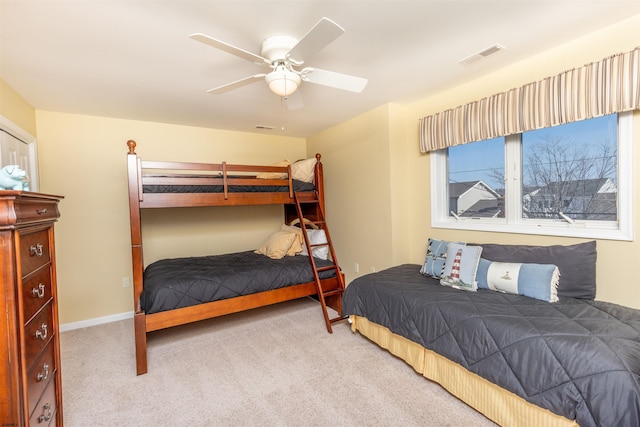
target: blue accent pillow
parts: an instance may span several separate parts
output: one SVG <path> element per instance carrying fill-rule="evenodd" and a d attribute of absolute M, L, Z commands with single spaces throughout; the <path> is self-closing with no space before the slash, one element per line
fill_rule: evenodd
<path fill-rule="evenodd" d="M 492 262 L 484 258 L 480 258 L 476 276 L 477 282 L 477 289 L 489 289 L 488 285 L 487 280 L 488 269 Z"/>
<path fill-rule="evenodd" d="M 481 257 L 476 276 L 478 289 L 488 289 L 508 293 L 517 294 L 549 302 L 558 302 L 558 287 L 560 275 L 558 267 L 552 264 L 492 262 Z"/>
<path fill-rule="evenodd" d="M 439 279 L 443 273 L 447 254 L 447 245 L 451 242 L 429 238 L 426 256 L 424 263 L 419 272 L 424 275 Z M 463 241 L 457 243 L 464 245 Z"/>

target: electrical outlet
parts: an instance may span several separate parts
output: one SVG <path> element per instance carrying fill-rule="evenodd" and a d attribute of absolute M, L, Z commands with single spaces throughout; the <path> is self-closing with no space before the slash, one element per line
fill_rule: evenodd
<path fill-rule="evenodd" d="M 122 287 L 124 288 L 128 288 L 130 285 L 130 281 L 128 277 L 123 277 L 122 280 Z"/>
<path fill-rule="evenodd" d="M 358 263 L 354 263 L 354 271 L 355 273 L 359 273 L 359 265 Z"/>
<path fill-rule="evenodd" d="M 371 268 L 370 266 L 370 271 L 371 273 L 375 273 L 376 272 L 376 268 L 372 266 Z"/>

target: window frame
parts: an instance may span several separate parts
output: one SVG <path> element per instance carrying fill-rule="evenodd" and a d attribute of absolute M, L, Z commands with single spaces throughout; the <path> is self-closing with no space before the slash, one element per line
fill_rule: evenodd
<path fill-rule="evenodd" d="M 530 219 L 522 217 L 522 196 L 521 192 L 522 166 L 522 155 L 521 134 L 506 136 L 504 145 L 505 159 L 505 218 L 483 218 L 453 217 L 448 214 L 448 165 L 446 149 L 430 152 L 431 227 L 434 228 L 541 235 L 633 241 L 633 213 L 632 209 L 633 193 L 632 165 L 633 159 L 633 112 L 618 113 L 617 205 L 618 212 L 617 221 L 590 221 L 576 220 L 571 223 L 565 221 L 546 219 Z"/>

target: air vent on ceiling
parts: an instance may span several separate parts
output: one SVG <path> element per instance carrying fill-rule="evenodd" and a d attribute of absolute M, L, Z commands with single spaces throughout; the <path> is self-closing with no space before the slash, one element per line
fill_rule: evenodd
<path fill-rule="evenodd" d="M 273 126 L 261 125 L 256 125 L 256 129 L 271 130 L 275 129 L 274 128 Z"/>
<path fill-rule="evenodd" d="M 499 44 L 494 44 L 490 46 L 463 59 L 458 62 L 467 65 L 474 63 L 479 60 L 485 58 L 498 52 L 505 49 L 505 47 Z"/>

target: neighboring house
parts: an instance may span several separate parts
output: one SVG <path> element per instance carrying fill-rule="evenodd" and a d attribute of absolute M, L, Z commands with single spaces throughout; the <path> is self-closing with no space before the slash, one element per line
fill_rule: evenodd
<path fill-rule="evenodd" d="M 528 218 L 558 218 L 558 211 L 574 220 L 588 220 L 611 221 L 617 220 L 617 187 L 611 179 L 601 178 L 548 183 L 545 187 L 524 187 L 523 192 L 523 217 Z M 504 217 L 504 196 L 480 180 L 473 181 L 449 183 L 449 207 L 451 212 L 460 217 L 486 218 L 491 217 Z"/>
<path fill-rule="evenodd" d="M 458 182 L 449 183 L 449 210 L 458 216 L 469 217 L 489 217 L 504 216 L 504 200 L 503 196 L 479 179 L 478 181 Z"/>
<path fill-rule="evenodd" d="M 524 215 L 528 218 L 557 218 L 557 213 L 561 212 L 571 219 L 588 220 L 613 221 L 617 220 L 617 187 L 610 178 L 600 178 L 548 183 L 546 187 L 528 188 L 523 189 L 523 197 Z"/>

